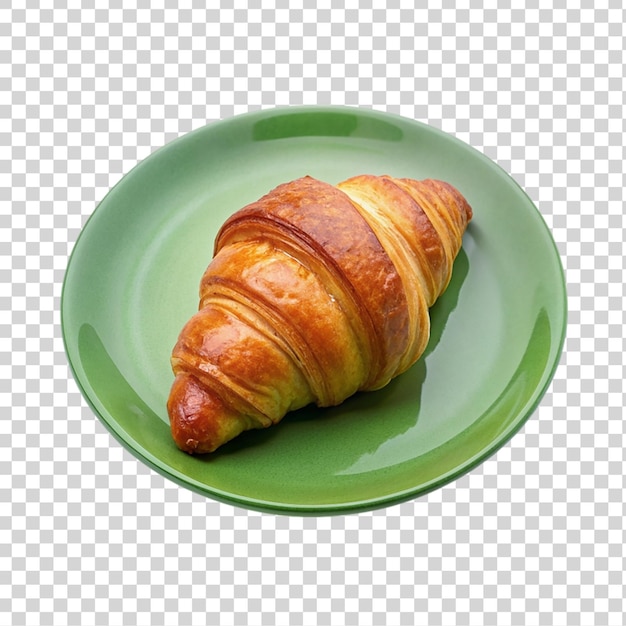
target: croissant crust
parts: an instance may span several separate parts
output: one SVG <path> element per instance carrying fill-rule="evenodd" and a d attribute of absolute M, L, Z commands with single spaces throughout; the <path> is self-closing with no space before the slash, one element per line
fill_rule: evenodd
<path fill-rule="evenodd" d="M 199 310 L 182 329 L 171 356 L 175 377 L 167 404 L 174 441 L 184 452 L 209 453 L 245 430 L 270 426 L 281 420 L 287 412 L 314 402 L 320 406 L 337 405 L 355 392 L 378 389 L 411 366 L 423 352 L 429 339 L 429 308 L 447 287 L 466 226 L 473 211 L 460 193 L 446 182 L 365 175 L 354 177 L 334 186 L 307 176 L 281 185 L 228 218 L 216 236 L 213 258 L 201 280 Z"/>

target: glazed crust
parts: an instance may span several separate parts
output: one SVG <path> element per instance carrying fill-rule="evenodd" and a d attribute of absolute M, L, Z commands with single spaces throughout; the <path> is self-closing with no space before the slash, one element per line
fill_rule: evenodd
<path fill-rule="evenodd" d="M 199 310 L 184 327 L 171 355 L 175 380 L 167 403 L 174 440 L 181 449 L 191 453 L 210 452 L 247 429 L 271 426 L 290 411 L 313 402 L 322 407 L 338 404 L 357 391 L 378 389 L 412 365 L 425 349 L 429 335 L 429 307 L 447 286 L 465 227 L 473 212 L 459 192 L 447 183 L 362 175 L 333 186 L 307 176 L 282 185 L 227 219 L 215 239 L 214 257 L 201 280 Z"/>

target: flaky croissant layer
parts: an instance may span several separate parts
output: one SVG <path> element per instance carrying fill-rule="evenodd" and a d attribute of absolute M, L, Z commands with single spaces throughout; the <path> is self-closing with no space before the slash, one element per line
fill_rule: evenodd
<path fill-rule="evenodd" d="M 213 258 L 201 280 L 199 310 L 183 328 L 171 356 L 175 378 L 167 405 L 173 437 L 179 448 L 190 453 L 209 453 L 245 430 L 275 425 L 288 412 L 314 402 L 320 407 L 336 405 L 358 391 L 377 390 L 415 363 L 427 346 L 430 332 L 429 308 L 447 287 L 472 209 L 460 193 L 447 182 L 362 175 L 333 186 L 307 176 L 282 185 L 228 218 L 217 235 Z"/>

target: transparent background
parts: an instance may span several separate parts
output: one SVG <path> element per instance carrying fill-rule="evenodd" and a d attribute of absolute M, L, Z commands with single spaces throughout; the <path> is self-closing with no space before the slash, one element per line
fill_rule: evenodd
<path fill-rule="evenodd" d="M 578 3 L 500 2 L 446 2 L 417 10 L 412 2 L 248 2 L 112 3 L 102 10 L 92 2 L 41 2 L 0 9 L 0 344 L 0 446 L 0 624 L 290 625 L 514 624 L 624 626 L 624 607 L 624 327 L 624 84 L 625 12 L 617 0 Z M 81 228 L 107 190 L 139 161 L 177 136 L 212 121 L 256 109 L 299 104 L 337 104 L 374 108 L 427 122 L 473 145 L 507 170 L 531 196 L 552 231 L 565 267 L 569 297 L 569 325 L 564 354 L 551 387 L 526 427 L 495 456 L 463 478 L 423 498 L 368 514 L 316 518 L 274 516 L 222 505 L 175 486 L 140 463 L 111 438 L 84 402 L 69 372 L 61 336 L 59 306 L 66 262 Z"/>

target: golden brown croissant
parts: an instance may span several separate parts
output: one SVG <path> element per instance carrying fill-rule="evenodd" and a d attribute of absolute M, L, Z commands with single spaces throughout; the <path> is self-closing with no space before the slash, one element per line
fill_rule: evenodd
<path fill-rule="evenodd" d="M 473 210 L 453 186 L 436 180 L 419 181 L 363 174 L 333 186 L 307 176 L 282 185 L 228 218 L 217 235 L 214 257 L 201 280 L 199 310 L 184 327 L 173 350 L 171 363 L 176 376 L 167 402 L 173 438 L 181 449 L 190 453 L 209 453 L 244 431 L 276 424 L 290 411 L 314 402 L 320 407 L 336 405 L 358 391 L 379 389 L 412 365 L 426 349 L 430 331 L 429 309 L 450 282 L 452 267 Z"/>

